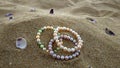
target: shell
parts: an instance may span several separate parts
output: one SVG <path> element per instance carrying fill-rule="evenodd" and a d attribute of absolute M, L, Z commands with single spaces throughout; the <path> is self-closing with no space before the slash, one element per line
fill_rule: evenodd
<path fill-rule="evenodd" d="M 20 37 L 16 39 L 16 47 L 20 49 L 24 49 L 28 46 L 27 45 L 26 39 L 25 39 L 21 37 Z"/>

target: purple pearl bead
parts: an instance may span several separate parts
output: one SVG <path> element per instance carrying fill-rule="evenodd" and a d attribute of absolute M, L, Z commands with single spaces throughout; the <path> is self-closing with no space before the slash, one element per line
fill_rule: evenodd
<path fill-rule="evenodd" d="M 52 58 L 56 58 L 57 55 L 55 54 L 51 55 L 54 57 Z"/>
<path fill-rule="evenodd" d="M 70 59 L 72 59 L 74 57 L 70 55 L 69 58 Z"/>
<path fill-rule="evenodd" d="M 50 55 L 53 55 L 55 53 L 52 51 L 50 51 Z"/>
<path fill-rule="evenodd" d="M 52 48 L 48 48 L 48 50 L 52 51 Z"/>
<path fill-rule="evenodd" d="M 50 41 L 53 42 L 55 40 L 51 39 Z"/>
<path fill-rule="evenodd" d="M 76 51 L 80 53 L 80 50 L 78 50 Z"/>
<path fill-rule="evenodd" d="M 49 42 L 49 45 L 52 45 L 52 42 Z"/>
<path fill-rule="evenodd" d="M 74 57 L 76 57 L 76 54 L 71 55 Z"/>
<path fill-rule="evenodd" d="M 52 45 L 48 45 L 49 48 L 52 48 Z"/>
<path fill-rule="evenodd" d="M 78 52 L 75 53 L 77 57 L 79 54 Z"/>
<path fill-rule="evenodd" d="M 57 59 L 60 59 L 61 58 L 60 55 L 57 55 Z"/>
<path fill-rule="evenodd" d="M 67 56 L 65 56 L 65 59 L 68 60 L 70 58 Z"/>
<path fill-rule="evenodd" d="M 76 40 L 73 40 L 73 43 L 76 43 Z"/>
<path fill-rule="evenodd" d="M 65 57 L 63 56 L 61 56 L 61 60 L 64 60 Z"/>
<path fill-rule="evenodd" d="M 78 43 L 75 43 L 75 45 L 76 47 Z"/>
<path fill-rule="evenodd" d="M 73 41 L 73 38 L 70 38 L 70 41 Z"/>

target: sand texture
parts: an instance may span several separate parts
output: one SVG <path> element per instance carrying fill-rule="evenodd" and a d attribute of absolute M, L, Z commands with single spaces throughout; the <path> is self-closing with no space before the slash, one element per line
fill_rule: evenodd
<path fill-rule="evenodd" d="M 120 68 L 120 0 L 0 0 L 0 68 Z M 84 44 L 82 48 L 81 49 L 81 54 L 77 58 L 67 61 L 63 61 L 54 59 L 47 53 L 41 50 L 37 45 L 36 39 L 35 37 L 38 30 L 42 27 L 49 25 L 56 27 L 59 26 L 63 26 L 68 27 L 75 30 L 80 35 L 84 42 Z M 15 47 L 15 42 L 17 37 L 24 37 L 27 41 L 28 44 L 26 49 L 22 50 Z M 52 33 L 52 31 L 46 31 L 41 36 L 41 40 L 47 45 L 50 39 L 53 38 Z M 113 36 L 105 33 L 105 28 L 107 28 L 115 33 L 115 35 Z M 4 17 L 6 16 L 4 15 L 8 13 L 12 13 L 13 15 L 13 19 L 9 21 L 9 17 Z M 54 10 L 54 14 L 49 14 L 49 12 L 52 7 Z M 36 12 L 30 12 L 30 8 L 35 8 Z M 66 41 L 65 40 L 66 45 L 70 45 L 71 44 Z"/>

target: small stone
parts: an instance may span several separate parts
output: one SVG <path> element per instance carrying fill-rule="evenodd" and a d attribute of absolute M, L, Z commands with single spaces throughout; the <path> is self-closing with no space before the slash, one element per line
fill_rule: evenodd
<path fill-rule="evenodd" d="M 37 10 L 35 8 L 31 8 L 30 11 L 31 12 L 35 12 Z"/>
<path fill-rule="evenodd" d="M 12 65 L 12 62 L 9 62 L 9 65 Z"/>
<path fill-rule="evenodd" d="M 54 14 L 54 9 L 51 9 L 50 12 L 50 14 Z"/>
<path fill-rule="evenodd" d="M 10 18 L 9 16 L 9 20 L 12 20 L 13 19 L 12 15 Z"/>

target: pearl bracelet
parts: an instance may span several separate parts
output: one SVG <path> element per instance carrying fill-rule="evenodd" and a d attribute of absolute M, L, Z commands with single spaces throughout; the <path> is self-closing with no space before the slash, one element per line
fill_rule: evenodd
<path fill-rule="evenodd" d="M 78 33 L 69 28 L 63 27 L 57 27 L 54 32 L 53 37 L 54 35 L 54 39 L 57 44 L 57 46 L 66 51 L 70 52 L 74 52 L 75 50 L 79 50 L 83 44 L 82 45 L 83 39 L 82 41 L 80 35 L 78 35 Z M 59 41 L 58 37 L 59 39 L 58 32 L 62 30 L 65 30 L 72 33 L 74 36 L 75 34 L 75 38 L 76 36 L 78 43 L 76 44 L 78 45 L 73 48 L 68 48 L 62 45 L 62 41 L 61 43 L 60 40 Z M 72 37 L 71 40 L 73 40 Z"/>
<path fill-rule="evenodd" d="M 40 39 L 40 36 L 43 31 L 47 29 L 55 30 L 54 29 L 52 26 L 44 26 L 44 27 L 39 30 L 38 30 L 36 38 L 37 38 L 37 42 L 40 48 L 41 48 L 45 51 L 48 52 L 48 50 L 42 43 Z"/>
<path fill-rule="evenodd" d="M 76 32 L 69 28 L 63 27 L 59 27 L 55 28 L 51 26 L 45 26 L 43 27 L 39 30 L 38 30 L 36 38 L 37 38 L 37 43 L 41 49 L 47 52 L 49 52 L 50 55 L 54 58 L 62 60 L 69 60 L 74 58 L 78 56 L 79 54 L 80 56 L 80 49 L 83 44 L 83 39 L 82 41 L 80 35 Z M 45 30 L 53 30 L 54 31 L 53 35 L 53 39 L 51 39 L 48 46 L 46 47 L 45 48 L 45 44 L 44 46 L 40 39 L 41 35 L 40 37 L 41 33 Z M 69 48 L 65 46 L 63 46 L 63 39 L 65 39 L 69 40 L 74 43 L 74 47 L 73 48 Z M 64 50 L 62 51 L 66 51 L 73 54 L 70 55 L 59 55 L 55 53 L 60 49 Z M 60 35 L 61 30 L 62 31 L 66 31 L 71 33 L 75 36 L 76 40 L 70 36 L 66 35 L 62 35 L 64 34 Z M 54 41 L 58 47 L 56 49 L 52 49 L 54 48 L 53 45 Z"/>
<path fill-rule="evenodd" d="M 49 52 L 52 57 L 60 60 L 69 60 L 74 58 L 78 56 L 79 54 L 80 56 L 80 50 L 76 50 L 72 55 L 65 55 L 67 56 L 55 54 L 55 52 L 54 52 L 52 47 L 54 47 L 52 45 L 54 41 L 55 43 L 55 40 L 53 39 L 51 39 L 48 46 Z M 66 35 L 61 35 L 60 38 L 69 40 L 72 41 L 76 46 L 76 41 L 75 43 L 76 39 L 75 41 L 71 40 L 71 37 Z"/>

